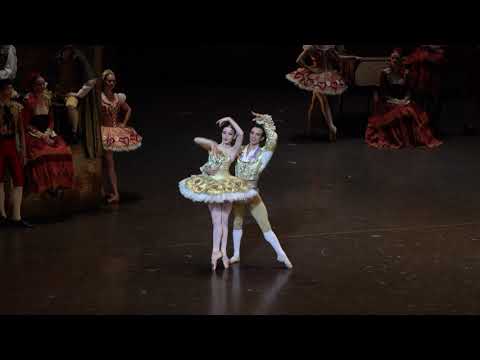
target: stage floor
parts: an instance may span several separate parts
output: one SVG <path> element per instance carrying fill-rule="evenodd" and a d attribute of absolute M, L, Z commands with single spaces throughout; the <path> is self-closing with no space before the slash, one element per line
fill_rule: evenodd
<path fill-rule="evenodd" d="M 134 114 L 132 120 L 144 137 L 144 147 L 136 152 L 116 156 L 123 201 L 118 207 L 104 207 L 99 211 L 39 222 L 33 230 L 0 230 L 0 314 L 382 314 L 480 314 L 480 219 L 480 170 L 478 137 L 452 136 L 437 150 L 410 149 L 393 151 L 380 151 L 367 147 L 359 136 L 341 136 L 336 144 L 329 144 L 321 128 L 318 138 L 308 139 L 300 136 L 309 99 L 303 92 L 282 93 L 224 89 L 207 92 L 201 89 L 181 94 L 159 95 L 146 103 L 140 93 L 130 99 Z M 206 159 L 205 152 L 193 144 L 193 136 L 216 136 L 215 122 L 220 116 L 233 115 L 247 131 L 251 110 L 271 113 L 277 122 L 280 141 L 278 149 L 260 182 L 261 193 L 269 210 L 271 223 L 294 266 L 291 271 L 282 268 L 251 217 L 246 222 L 242 251 L 242 262 L 225 271 L 220 267 L 214 275 L 210 271 L 211 225 L 208 207 L 185 200 L 178 192 L 177 181 L 196 172 Z"/>

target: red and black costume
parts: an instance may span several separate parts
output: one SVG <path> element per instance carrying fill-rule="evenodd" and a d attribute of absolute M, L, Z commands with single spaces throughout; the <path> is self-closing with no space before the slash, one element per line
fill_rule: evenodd
<path fill-rule="evenodd" d="M 431 148 L 441 145 L 441 142 L 433 136 L 428 124 L 429 118 L 426 112 L 422 110 L 419 106 L 409 99 L 408 90 L 408 78 L 409 72 L 403 68 L 399 73 L 394 71 L 389 67 L 382 71 L 380 81 L 380 89 L 379 98 L 374 107 L 374 114 L 369 119 L 365 137 L 367 144 L 376 148 L 385 148 L 396 149 L 411 146 L 424 146 Z"/>
<path fill-rule="evenodd" d="M 24 123 L 27 165 L 26 170 L 28 182 L 28 190 L 35 193 L 41 193 L 47 190 L 65 189 L 69 189 L 73 187 L 74 170 L 71 149 L 60 136 L 55 133 L 54 128 L 54 119 L 50 106 L 51 106 L 49 93 L 45 90 L 44 94 L 40 95 L 41 99 L 31 93 L 26 96 L 22 116 Z M 37 107 L 40 100 L 45 109 L 48 109 L 48 113 L 38 114 Z"/>

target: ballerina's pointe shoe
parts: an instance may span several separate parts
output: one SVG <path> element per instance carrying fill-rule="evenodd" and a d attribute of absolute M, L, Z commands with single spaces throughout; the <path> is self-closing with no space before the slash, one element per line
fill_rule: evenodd
<path fill-rule="evenodd" d="M 240 261 L 240 256 L 233 255 L 235 256 L 231 257 L 229 261 L 230 261 L 230 265 L 231 264 L 239 263 Z"/>
<path fill-rule="evenodd" d="M 118 195 L 112 195 L 107 198 L 107 203 L 110 204 L 118 204 L 120 201 L 120 199 Z"/>
<path fill-rule="evenodd" d="M 333 128 L 329 130 L 329 138 L 330 142 L 336 142 L 337 138 L 337 129 L 335 128 Z"/>
<path fill-rule="evenodd" d="M 213 271 L 215 271 L 217 266 L 217 262 L 221 257 L 222 259 L 222 253 L 219 251 L 214 251 L 212 254 L 211 258 L 212 270 Z"/>
<path fill-rule="evenodd" d="M 286 255 L 280 257 L 279 257 L 278 256 L 277 261 L 278 261 L 284 264 L 286 268 L 291 269 L 294 267 Z"/>
<path fill-rule="evenodd" d="M 222 261 L 225 269 L 228 269 L 230 264 L 228 257 L 225 255 L 226 256 L 222 256 Z"/>

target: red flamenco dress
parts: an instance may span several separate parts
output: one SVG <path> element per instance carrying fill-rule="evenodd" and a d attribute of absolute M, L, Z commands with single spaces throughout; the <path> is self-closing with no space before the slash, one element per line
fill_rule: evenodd
<path fill-rule="evenodd" d="M 74 169 L 71 149 L 60 136 L 55 133 L 53 116 L 50 110 L 51 104 L 51 97 L 49 92 L 45 91 L 40 95 L 28 94 L 25 99 L 24 116 L 26 152 L 27 164 L 25 169 L 28 181 L 28 191 L 35 193 L 42 193 L 46 191 L 52 191 L 69 189 L 73 188 Z"/>
<path fill-rule="evenodd" d="M 410 72 L 409 79 L 409 84 L 410 88 L 420 95 L 437 97 L 439 94 L 441 86 L 441 78 L 442 68 L 446 63 L 446 58 L 443 49 L 429 46 L 423 46 L 418 48 L 404 60 L 404 65 L 407 66 Z"/>
<path fill-rule="evenodd" d="M 425 146 L 428 148 L 435 148 L 443 143 L 436 139 L 433 135 L 428 123 L 430 122 L 427 113 L 412 101 L 408 97 L 407 79 L 408 71 L 403 69 L 398 72 L 394 72 L 390 67 L 381 72 L 379 99 L 375 103 L 374 115 L 369 118 L 365 138 L 366 142 L 369 146 L 381 149 L 397 149 L 406 147 Z"/>

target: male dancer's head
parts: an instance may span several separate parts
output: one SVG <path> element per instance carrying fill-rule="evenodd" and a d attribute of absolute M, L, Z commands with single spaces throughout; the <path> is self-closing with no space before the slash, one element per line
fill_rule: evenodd
<path fill-rule="evenodd" d="M 263 146 L 266 140 L 264 127 L 258 124 L 254 124 L 256 125 L 253 125 L 250 131 L 250 138 L 249 136 L 250 146 L 256 147 L 254 146 Z"/>

